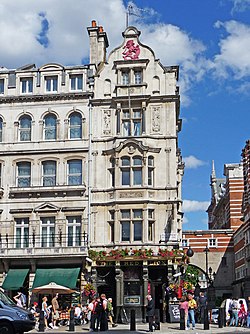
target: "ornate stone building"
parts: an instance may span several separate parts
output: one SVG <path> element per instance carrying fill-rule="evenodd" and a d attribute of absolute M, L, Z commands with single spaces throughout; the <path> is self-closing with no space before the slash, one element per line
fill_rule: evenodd
<path fill-rule="evenodd" d="M 179 90 L 177 86 L 178 66 L 163 66 L 148 46 L 142 44 L 139 39 L 140 33 L 135 27 L 128 27 L 123 34 L 121 45 L 113 50 L 107 59 L 106 52 L 108 41 L 106 33 L 93 21 L 88 30 L 90 41 L 90 65 L 66 67 L 57 64 L 48 64 L 37 68 L 33 64 L 14 70 L 0 68 L 0 128 L 1 212 L 0 221 L 1 231 L 0 246 L 1 257 L 0 278 L 5 288 L 14 290 L 11 282 L 19 273 L 22 277 L 22 285 L 28 289 L 46 281 L 45 272 L 54 270 L 54 277 L 60 277 L 60 270 L 74 270 L 77 288 L 82 289 L 86 279 L 92 280 L 99 292 L 105 292 L 114 299 L 116 306 L 123 311 L 130 307 L 136 307 L 138 316 L 144 316 L 145 295 L 150 291 L 156 298 L 157 306 L 163 313 L 163 285 L 173 273 L 182 231 L 182 202 L 181 187 L 184 168 L 178 143 L 178 134 L 181 129 Z M 168 249 L 176 252 L 164 257 L 163 252 Z"/>

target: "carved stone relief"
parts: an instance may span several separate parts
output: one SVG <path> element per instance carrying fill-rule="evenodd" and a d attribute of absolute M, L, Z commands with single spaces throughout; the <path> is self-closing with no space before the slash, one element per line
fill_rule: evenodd
<path fill-rule="evenodd" d="M 111 110 L 103 110 L 103 134 L 108 135 L 112 134 L 111 133 Z"/>
<path fill-rule="evenodd" d="M 152 107 L 152 131 L 155 132 L 159 132 L 160 130 L 160 106 L 154 106 L 156 107 Z"/>

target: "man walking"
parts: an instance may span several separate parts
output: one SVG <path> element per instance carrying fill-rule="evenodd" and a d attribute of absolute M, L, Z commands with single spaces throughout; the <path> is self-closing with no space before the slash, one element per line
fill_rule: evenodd
<path fill-rule="evenodd" d="M 148 295 L 146 296 L 148 303 L 146 310 L 146 314 L 148 318 L 149 326 L 149 332 L 153 332 L 153 325 L 155 313 L 155 305 L 154 300 L 153 300 L 151 295 Z"/>
<path fill-rule="evenodd" d="M 190 327 L 190 323 L 192 324 L 192 328 L 194 331 L 195 327 L 195 314 L 194 314 L 196 307 L 197 309 L 197 304 L 195 300 L 194 299 L 192 294 L 188 294 L 188 314 L 187 325 L 187 329 L 191 328 Z"/>

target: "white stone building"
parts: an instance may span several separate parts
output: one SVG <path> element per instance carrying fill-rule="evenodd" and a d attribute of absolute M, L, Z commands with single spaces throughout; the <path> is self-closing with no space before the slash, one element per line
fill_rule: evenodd
<path fill-rule="evenodd" d="M 5 287 L 12 288 L 11 283 L 18 273 L 22 276 L 23 284 L 26 289 L 46 281 L 46 273 L 54 268 L 55 277 L 60 276 L 60 270 L 74 270 L 77 288 L 81 288 L 90 275 L 99 292 L 105 292 L 113 297 L 118 308 L 137 306 L 137 313 L 143 317 L 144 298 L 148 291 L 157 296 L 156 303 L 163 318 L 164 286 L 174 269 L 173 261 L 159 254 L 159 249 L 177 249 L 181 240 L 182 224 L 182 205 L 181 186 L 184 167 L 178 145 L 178 134 L 181 129 L 179 90 L 177 86 L 178 66 L 164 67 L 156 57 L 152 49 L 139 41 L 140 32 L 134 27 L 128 27 L 123 34 L 121 45 L 113 50 L 107 59 L 106 52 L 108 41 L 106 33 L 93 21 L 88 30 L 90 38 L 90 65 L 66 67 L 57 64 L 48 64 L 36 69 L 34 64 L 14 70 L 0 69 L 0 126 L 1 208 L 0 223 L 1 229 L 0 250 L 1 254 L 0 279 Z M 92 256 L 92 267 L 86 276 L 86 255 Z M 106 252 L 109 256 L 102 258 L 98 252 Z M 151 256 L 142 256 L 143 252 L 152 252 Z"/>

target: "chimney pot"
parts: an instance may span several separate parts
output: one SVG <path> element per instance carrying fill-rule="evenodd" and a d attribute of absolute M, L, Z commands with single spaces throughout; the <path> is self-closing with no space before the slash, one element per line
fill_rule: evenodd
<path fill-rule="evenodd" d="M 92 20 L 92 27 L 96 27 L 96 21 L 94 20 Z"/>
<path fill-rule="evenodd" d="M 99 27 L 99 32 L 102 33 L 104 31 L 102 26 Z"/>

